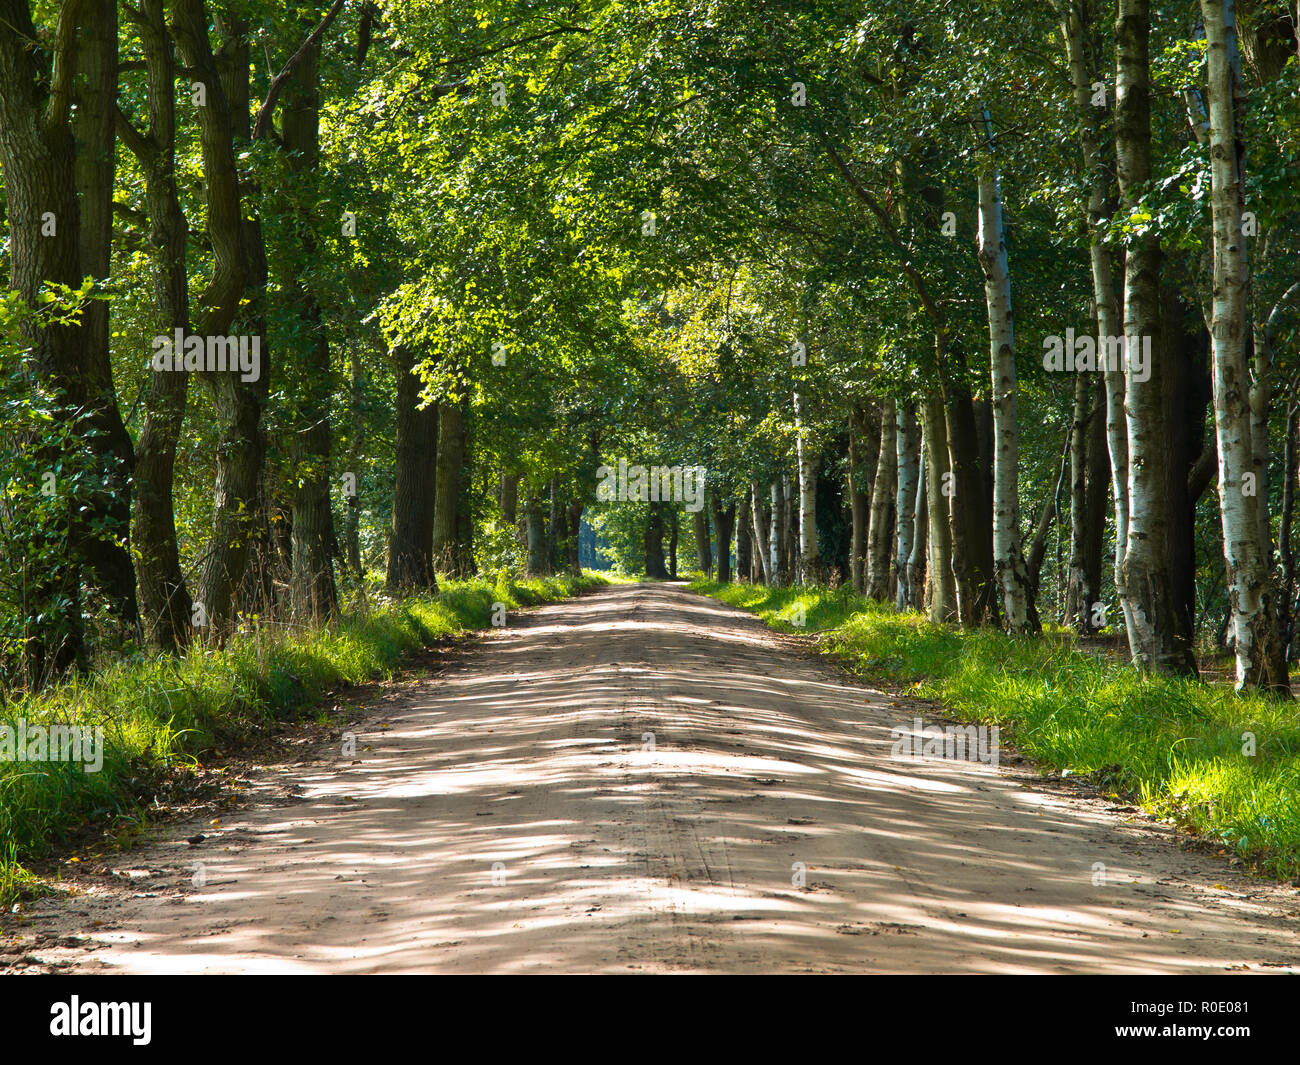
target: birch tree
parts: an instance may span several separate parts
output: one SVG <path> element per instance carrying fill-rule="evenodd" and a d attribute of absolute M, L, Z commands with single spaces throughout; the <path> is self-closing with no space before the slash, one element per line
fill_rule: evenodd
<path fill-rule="evenodd" d="M 979 115 L 986 153 L 978 174 L 979 225 L 978 230 L 978 257 L 984 277 L 990 341 L 994 431 L 994 479 L 993 560 L 995 577 L 1001 591 L 1005 626 L 1010 633 L 1035 633 L 1040 629 L 1028 573 L 1022 551 L 1018 491 L 1019 440 L 1017 418 L 1017 384 L 1010 279 L 998 173 L 987 153 L 992 144 L 992 127 L 987 110 Z"/>
<path fill-rule="evenodd" d="M 1241 220 L 1244 208 L 1241 126 L 1244 105 L 1233 0 L 1201 0 L 1207 45 L 1211 195 L 1213 230 L 1213 282 L 1211 316 L 1215 420 L 1219 461 L 1219 496 L 1238 690 L 1257 689 L 1290 693 L 1287 665 L 1279 632 L 1276 593 L 1266 561 L 1270 553 L 1265 544 L 1257 510 L 1265 505 L 1256 491 L 1252 436 L 1251 381 L 1247 360 L 1247 289 L 1250 274 Z"/>

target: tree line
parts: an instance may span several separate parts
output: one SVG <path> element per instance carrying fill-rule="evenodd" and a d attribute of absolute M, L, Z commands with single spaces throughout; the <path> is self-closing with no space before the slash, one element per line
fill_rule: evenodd
<path fill-rule="evenodd" d="M 679 550 L 719 580 L 843 582 L 865 595 L 945 621 L 1033 636 L 1047 623 L 1122 633 L 1138 668 L 1191 675 L 1207 639 L 1231 649 L 1239 687 L 1286 693 L 1296 649 L 1297 329 L 1297 12 L 1282 2 L 1060 0 L 1013 14 L 978 3 L 698 0 L 477 3 L 210 4 L 203 0 L 0 2 L 0 148 L 8 253 L 0 621 L 6 682 L 34 686 L 109 654 L 173 652 L 262 623 L 323 624 L 366 594 L 435 591 L 440 574 L 576 569 L 593 525 L 620 556 L 656 577 L 671 574 Z M 620 462 L 706 467 L 708 506 L 598 500 L 599 469 Z M 153 339 L 259 337 L 258 375 L 152 362 Z"/>

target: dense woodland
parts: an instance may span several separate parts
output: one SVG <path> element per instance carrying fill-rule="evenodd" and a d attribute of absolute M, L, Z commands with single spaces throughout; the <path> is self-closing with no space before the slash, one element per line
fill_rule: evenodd
<path fill-rule="evenodd" d="M 0 0 L 0 153 L 5 259 L 0 460 L 0 684 L 21 691 L 126 655 L 178 654 L 262 625 L 323 625 L 373 595 L 431 591 L 442 574 L 574 570 L 595 528 L 624 568 L 658 577 L 698 569 L 725 581 L 838 584 L 942 621 L 1036 635 L 1049 625 L 1116 636 L 1142 670 L 1191 675 L 1217 653 L 1234 657 L 1237 686 L 1286 693 L 1299 644 L 1296 513 L 1300 435 L 1300 11 L 1281 0 L 1054 0 L 1031 4 L 719 0 L 208 2 L 204 0 Z M 632 485 L 626 501 L 598 498 L 598 486 L 618 465 L 706 468 L 705 493 L 692 505 Z"/>

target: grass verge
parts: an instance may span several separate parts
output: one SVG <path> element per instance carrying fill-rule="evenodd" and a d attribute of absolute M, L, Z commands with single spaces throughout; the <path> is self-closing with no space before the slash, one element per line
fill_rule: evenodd
<path fill-rule="evenodd" d="M 839 657 L 855 671 L 885 679 L 917 696 L 935 699 L 956 719 L 998 725 L 1009 742 L 1043 769 L 1089 779 L 1110 795 L 1125 798 L 1259 872 L 1284 880 L 1300 876 L 1300 708 L 1257 696 L 1238 696 L 1227 687 L 1182 679 L 1139 676 L 1135 670 L 1078 647 L 1067 632 L 1039 638 L 1013 638 L 991 630 L 965 632 L 932 623 L 916 612 L 900 613 L 840 589 L 782 588 L 694 581 L 690 589 L 754 613 L 776 629 L 816 633 L 819 647 Z M 805 624 L 792 624 L 801 608 Z"/>
<path fill-rule="evenodd" d="M 8 749 L 0 728 L 0 905 L 35 891 L 35 881 L 21 864 L 66 846 L 73 833 L 101 827 L 110 835 L 140 823 L 161 782 L 179 766 L 219 749 L 245 744 L 269 724 L 289 719 L 313 705 L 326 691 L 350 683 L 389 678 L 402 655 L 442 639 L 489 626 L 495 602 L 510 609 L 558 600 L 607 583 L 597 575 L 443 582 L 437 595 L 380 601 L 327 627 L 307 630 L 264 627 L 237 635 L 223 648 L 194 648 L 185 657 L 140 657 L 0 706 L 0 727 L 8 727 Z M 79 760 L 21 760 L 17 753 L 38 754 L 36 728 L 50 734 L 55 725 L 102 731 L 102 746 L 92 761 L 87 747 Z M 102 755 L 102 763 L 95 772 L 87 769 Z"/>

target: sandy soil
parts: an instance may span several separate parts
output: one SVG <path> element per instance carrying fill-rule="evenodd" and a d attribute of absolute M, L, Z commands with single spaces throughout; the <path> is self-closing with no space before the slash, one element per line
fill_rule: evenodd
<path fill-rule="evenodd" d="M 918 710 L 846 677 L 744 614 L 670 585 L 635 585 L 510 617 L 510 626 L 451 652 L 441 675 L 395 692 L 356 728 L 357 755 L 344 758 L 338 743 L 302 764 L 269 767 L 258 774 L 257 799 L 227 820 L 169 827 L 159 842 L 117 857 L 115 878 L 87 878 L 76 895 L 33 903 L 17 939 L 7 937 L 9 971 L 60 965 L 87 972 L 944 972 L 987 973 L 1300 971 L 1300 892 L 1237 875 L 1221 859 L 1179 849 L 1171 833 L 1113 804 L 1039 786 L 1025 770 L 961 761 L 892 758 L 890 727 L 909 724 Z M 203 862 L 204 886 L 191 882 Z"/>

